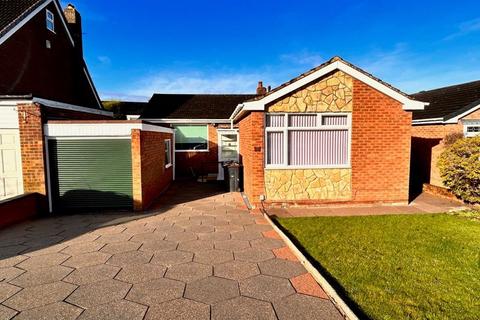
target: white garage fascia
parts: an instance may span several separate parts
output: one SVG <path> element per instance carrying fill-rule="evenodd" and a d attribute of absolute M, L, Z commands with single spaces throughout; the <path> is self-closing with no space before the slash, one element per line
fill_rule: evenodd
<path fill-rule="evenodd" d="M 163 127 L 141 123 L 93 123 L 48 123 L 44 125 L 44 133 L 46 137 L 50 139 L 61 138 L 70 138 L 74 139 L 85 138 L 127 138 L 131 137 L 131 131 L 134 129 L 138 129 L 144 131 L 167 133 L 173 134 L 175 130 Z"/>

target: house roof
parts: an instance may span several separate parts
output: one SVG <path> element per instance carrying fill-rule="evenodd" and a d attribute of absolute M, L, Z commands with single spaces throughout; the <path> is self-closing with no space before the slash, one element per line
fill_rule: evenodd
<path fill-rule="evenodd" d="M 143 111 L 141 115 L 141 119 L 228 119 L 237 106 L 239 104 L 254 97 L 256 95 L 240 94 L 154 94 L 148 103 L 148 105 Z"/>
<path fill-rule="evenodd" d="M 405 93 L 386 82 L 378 78 L 358 67 L 338 56 L 336 56 L 318 66 L 282 84 L 263 95 L 254 97 L 251 101 L 259 100 L 276 92 L 316 72 L 335 62 L 341 62 L 346 65 L 352 68 L 375 81 L 380 83 L 384 85 L 409 99 L 413 99 L 412 96 Z"/>
<path fill-rule="evenodd" d="M 422 110 L 418 110 L 413 113 L 413 120 L 419 120 L 443 118 L 443 121 L 446 121 L 464 113 L 477 106 L 480 104 L 480 81 L 474 81 L 472 82 L 449 86 L 427 91 L 422 91 L 412 95 L 414 97 L 419 100 L 425 101 L 431 103 Z"/>
<path fill-rule="evenodd" d="M 16 26 L 26 16 L 36 9 L 36 8 L 46 1 L 44 0 L 7 0 L 9 1 L 2 0 L 0 3 L 0 37 L 6 34 L 10 30 Z"/>

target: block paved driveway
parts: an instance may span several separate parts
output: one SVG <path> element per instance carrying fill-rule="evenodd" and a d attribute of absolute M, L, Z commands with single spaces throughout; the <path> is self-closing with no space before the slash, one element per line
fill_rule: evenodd
<path fill-rule="evenodd" d="M 0 231 L 0 319 L 245 319 L 343 319 L 325 294 L 267 223 L 259 214 L 252 214 L 245 209 L 238 194 L 223 193 L 193 184 L 176 184 L 163 199 L 169 199 L 156 205 L 154 213 L 133 219 L 131 214 L 104 214 L 70 215 L 33 221 Z"/>

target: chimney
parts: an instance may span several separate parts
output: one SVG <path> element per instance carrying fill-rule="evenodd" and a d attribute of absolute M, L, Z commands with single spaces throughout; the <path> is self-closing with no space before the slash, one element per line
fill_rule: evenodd
<path fill-rule="evenodd" d="M 257 96 L 258 95 L 262 95 L 266 94 L 267 90 L 263 85 L 263 82 L 261 81 L 259 81 L 258 84 L 256 91 Z"/>
<path fill-rule="evenodd" d="M 69 29 L 74 41 L 77 52 L 83 60 L 83 47 L 82 32 L 82 28 L 81 17 L 79 13 L 72 4 L 68 4 L 64 9 L 64 13 Z"/>

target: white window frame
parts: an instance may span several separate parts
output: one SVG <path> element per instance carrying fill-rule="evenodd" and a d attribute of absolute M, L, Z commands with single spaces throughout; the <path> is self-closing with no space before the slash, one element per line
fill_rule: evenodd
<path fill-rule="evenodd" d="M 55 33 L 55 17 L 53 13 L 50 10 L 46 9 L 46 25 L 47 29 L 54 33 Z M 49 23 L 51 23 L 52 27 L 52 28 L 49 27 Z"/>
<path fill-rule="evenodd" d="M 179 150 L 175 148 L 175 152 L 178 153 L 190 153 L 195 152 L 202 153 L 206 153 L 210 152 L 210 142 L 209 144 L 210 138 L 210 125 L 208 124 L 200 124 L 178 123 L 180 124 L 176 124 L 172 127 L 176 130 L 175 126 L 206 126 L 207 128 L 207 147 L 206 149 L 194 150 L 196 149 L 183 150 Z"/>
<path fill-rule="evenodd" d="M 480 120 L 467 120 L 463 122 L 464 132 L 464 137 L 471 137 L 480 136 L 480 133 L 470 133 L 468 132 L 468 128 L 473 127 L 480 127 Z"/>
<path fill-rule="evenodd" d="M 166 159 L 165 160 L 165 168 L 169 168 L 173 166 L 172 159 L 172 140 L 170 139 L 165 139 L 164 142 L 164 148 L 167 149 L 163 151 L 168 151 L 168 155 Z"/>
<path fill-rule="evenodd" d="M 351 163 L 352 125 L 352 114 L 345 112 L 327 112 L 323 113 L 266 113 L 264 119 L 265 134 L 264 138 L 265 144 L 264 161 L 265 169 L 335 169 L 351 169 Z M 291 131 L 327 131 L 330 130 L 348 130 L 347 155 L 347 163 L 339 165 L 289 165 L 288 132 Z M 267 156 L 268 152 L 267 137 L 269 132 L 283 132 L 283 153 L 284 151 L 283 160 L 283 164 L 267 164 L 268 158 Z M 314 127 L 289 127 L 289 115 L 317 115 L 317 125 Z M 347 125 L 340 126 L 334 125 L 322 125 L 322 116 L 347 116 Z M 284 127 L 267 127 L 267 116 L 269 115 L 277 116 L 282 115 L 284 116 Z"/>

